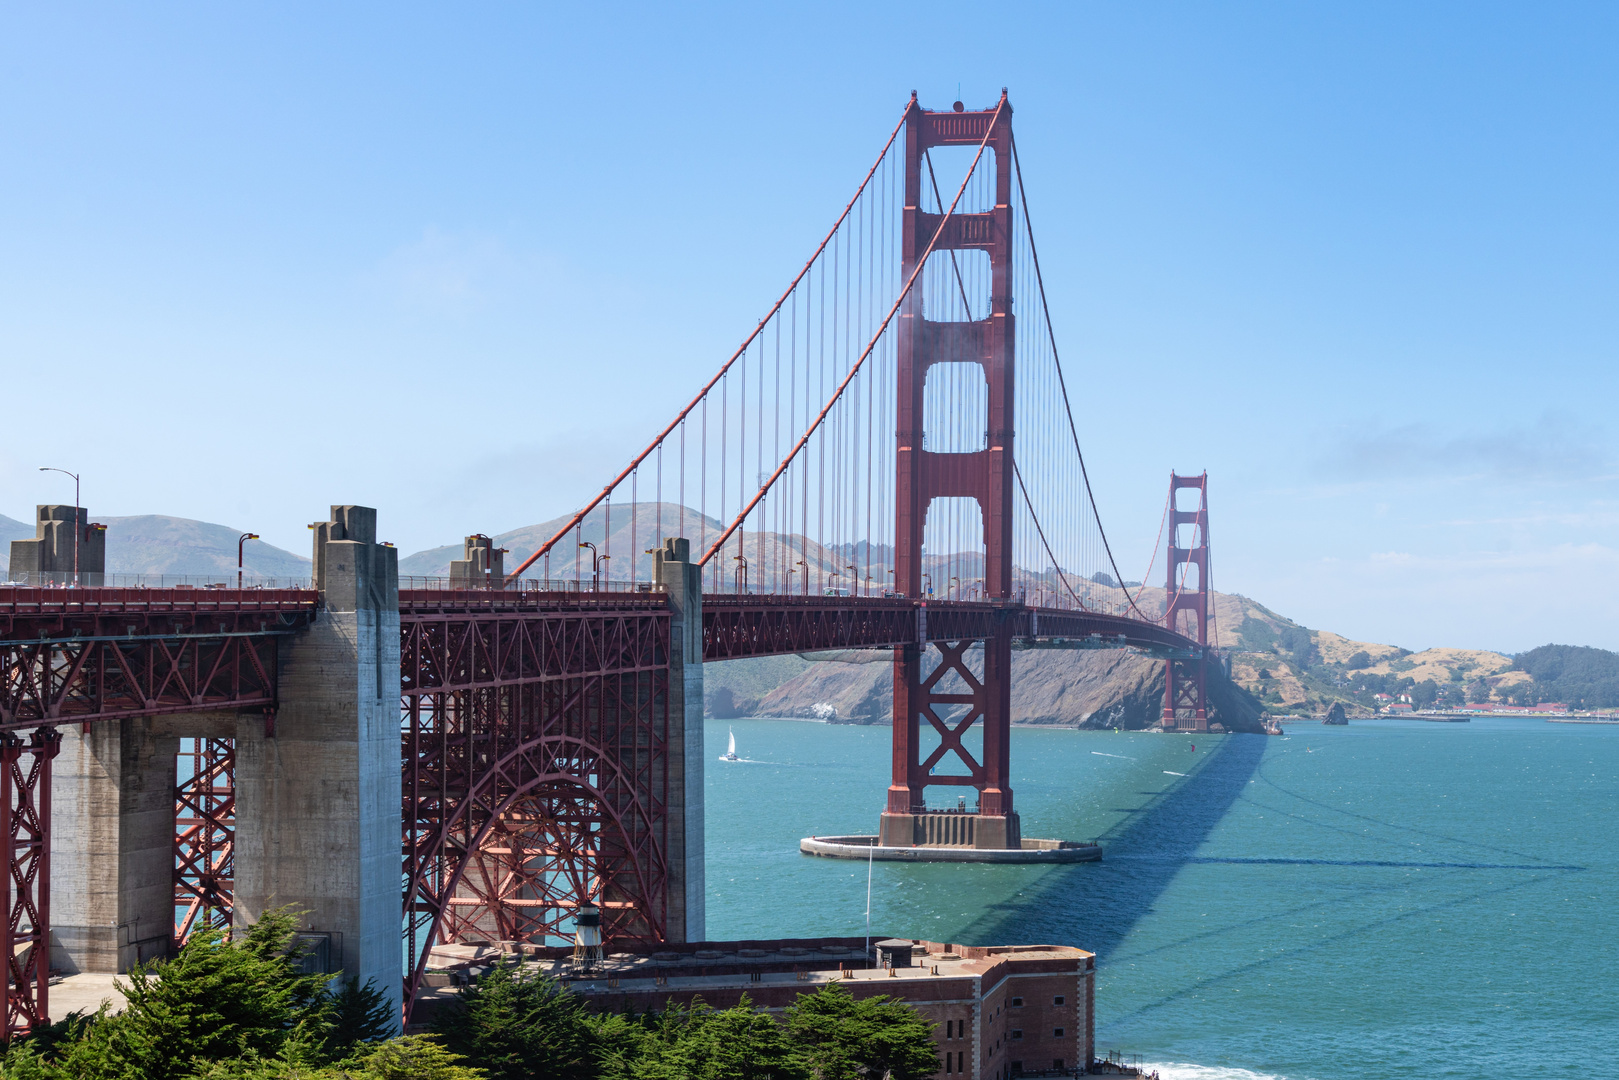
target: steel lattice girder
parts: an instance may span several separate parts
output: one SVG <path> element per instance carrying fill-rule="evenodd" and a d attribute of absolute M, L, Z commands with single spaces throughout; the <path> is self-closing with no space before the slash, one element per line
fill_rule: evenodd
<path fill-rule="evenodd" d="M 110 640 L 0 641 L 0 730 L 12 730 L 45 722 L 108 720 L 192 711 L 274 705 L 275 701 L 278 633 L 263 634 Z"/>
<path fill-rule="evenodd" d="M 401 690 L 406 697 L 431 692 L 504 686 L 589 675 L 623 674 L 667 668 L 668 610 L 662 604 L 659 609 L 620 611 L 448 614 L 401 611 Z"/>
<path fill-rule="evenodd" d="M 232 909 L 235 808 L 234 775 L 235 756 L 233 739 L 182 738 L 179 759 L 189 765 L 189 776 L 176 786 L 175 867 L 176 945 L 182 944 L 199 926 L 229 927 Z"/>
<path fill-rule="evenodd" d="M 1006 629 L 1013 637 L 1065 638 L 1081 640 L 1095 636 L 1123 646 L 1156 650 L 1197 650 L 1197 643 L 1161 625 L 1115 615 L 1060 609 L 1035 609 L 1016 604 L 939 601 L 920 602 L 902 598 L 804 597 L 777 595 L 738 596 L 720 595 L 703 597 L 704 659 L 709 661 L 841 648 L 883 648 L 920 643 L 922 635 L 930 642 L 985 640 Z"/>
<path fill-rule="evenodd" d="M 622 612 L 581 610 L 523 613 L 402 613 L 404 693 L 404 857 L 406 934 L 414 965 L 405 1000 L 411 1001 L 431 944 L 473 936 L 544 940 L 567 935 L 563 923 L 581 901 L 601 904 L 608 940 L 648 944 L 666 938 L 669 883 L 669 613 L 661 600 Z"/>
<path fill-rule="evenodd" d="M 214 632 L 248 633 L 295 628 L 312 619 L 320 597 L 313 589 L 67 588 L 0 587 L 0 638 L 23 639 L 50 637 L 92 638 L 158 634 L 168 636 Z"/>
<path fill-rule="evenodd" d="M 11 733 L 0 735 L 0 837 L 6 845 L 6 882 L 3 953 L 5 976 L 0 983 L 0 1012 L 4 1015 L 5 1040 L 48 1023 L 49 929 L 50 782 L 51 762 L 60 748 L 60 736 L 53 730 L 41 728 L 26 743 Z"/>

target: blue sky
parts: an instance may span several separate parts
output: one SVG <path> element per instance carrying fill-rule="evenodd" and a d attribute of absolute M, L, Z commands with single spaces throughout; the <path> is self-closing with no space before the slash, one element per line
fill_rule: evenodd
<path fill-rule="evenodd" d="M 1614 441 L 1619 10 L 1605 5 L 1377 4 L 614 6 L 6 5 L 0 12 L 0 343 L 7 405 L 0 449 L 0 512 L 27 520 L 33 503 L 68 497 L 39 464 L 80 469 L 95 514 L 167 513 L 231 524 L 298 551 L 331 501 L 378 505 L 384 533 L 405 551 L 551 518 L 597 487 L 741 340 L 842 205 L 914 87 L 928 106 L 987 105 L 1008 85 L 1056 323 L 1081 407 L 1100 509 L 1123 562 L 1146 567 L 1170 469 L 1210 471 L 1216 587 L 1245 593 L 1308 625 L 1413 648 L 1439 644 L 1516 650 L 1551 641 L 1619 647 L 1619 463 Z"/>

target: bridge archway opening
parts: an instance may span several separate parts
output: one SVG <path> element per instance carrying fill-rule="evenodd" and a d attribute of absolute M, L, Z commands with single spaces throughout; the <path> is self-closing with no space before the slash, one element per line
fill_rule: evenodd
<path fill-rule="evenodd" d="M 926 507 L 921 560 L 923 596 L 950 600 L 983 599 L 986 551 L 982 512 L 977 499 L 969 497 L 934 498 Z"/>
<path fill-rule="evenodd" d="M 956 214 L 974 214 L 985 213 L 995 208 L 996 154 L 993 145 L 985 147 L 980 158 L 977 143 L 933 146 L 925 150 L 921 168 L 921 209 L 927 214 L 942 214 L 950 205 L 977 157 L 977 167 L 956 207 Z"/>
<path fill-rule="evenodd" d="M 983 320 L 989 317 L 993 280 L 993 272 L 989 252 L 978 249 L 936 251 L 928 257 L 920 283 L 923 316 L 930 323 L 963 323 Z M 964 352 L 972 338 L 950 338 L 955 352 Z M 951 356 L 946 359 L 965 359 L 965 356 Z"/>
<path fill-rule="evenodd" d="M 939 454 L 974 453 L 986 449 L 988 445 L 989 389 L 983 366 L 975 362 L 944 362 L 931 365 L 926 373 L 923 392 L 923 446 L 925 450 Z"/>
<path fill-rule="evenodd" d="M 1196 612 L 1189 608 L 1184 608 L 1176 612 L 1171 629 L 1195 641 L 1200 639 L 1200 630 L 1198 617 Z"/>

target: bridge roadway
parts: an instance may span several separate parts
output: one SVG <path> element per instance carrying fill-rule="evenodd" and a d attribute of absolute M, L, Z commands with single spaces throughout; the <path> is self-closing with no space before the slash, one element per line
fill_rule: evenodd
<path fill-rule="evenodd" d="M 0 688 L 0 732 L 65 722 L 86 722 L 224 709 L 275 709 L 278 641 L 306 627 L 315 615 L 320 595 L 313 589 L 0 588 L 0 656 L 9 675 Z M 631 654 L 612 638 L 635 622 L 668 615 L 662 592 L 544 592 L 488 590 L 404 589 L 399 595 L 404 693 L 457 689 L 588 673 L 619 674 L 645 667 L 646 653 Z M 823 596 L 714 594 L 703 597 L 703 658 L 707 662 L 834 649 L 886 648 L 928 641 L 980 640 L 1007 631 L 1015 639 L 1101 648 L 1129 647 L 1164 656 L 1195 656 L 1198 644 L 1159 625 L 1109 614 L 986 602 Z"/>
<path fill-rule="evenodd" d="M 1160 625 L 1114 615 L 1007 603 L 828 596 L 713 594 L 702 597 L 704 662 L 840 649 L 890 648 L 924 642 L 981 640 L 1003 632 L 1023 641 L 1083 648 L 1134 648 L 1159 656 L 1193 657 L 1200 652 L 1197 643 Z M 492 685 L 546 675 L 617 674 L 644 669 L 646 658 L 623 651 L 627 623 L 668 612 L 663 594 L 655 592 L 536 593 L 493 590 L 402 590 L 400 596 L 405 693 Z"/>

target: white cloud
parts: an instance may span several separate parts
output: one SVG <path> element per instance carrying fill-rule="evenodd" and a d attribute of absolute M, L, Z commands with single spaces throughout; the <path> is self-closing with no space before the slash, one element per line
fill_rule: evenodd
<path fill-rule="evenodd" d="M 1597 432 L 1567 416 L 1547 412 L 1532 425 L 1486 431 L 1444 432 L 1432 425 L 1416 423 L 1390 428 L 1359 429 L 1341 433 L 1315 462 L 1313 473 L 1324 480 L 1354 483 L 1399 480 L 1486 480 L 1515 483 L 1597 480 L 1612 471 L 1613 455 Z"/>

